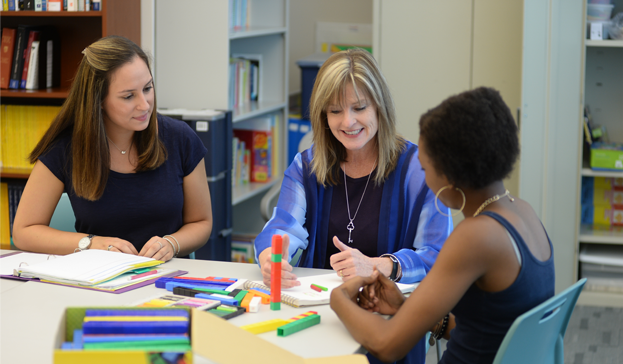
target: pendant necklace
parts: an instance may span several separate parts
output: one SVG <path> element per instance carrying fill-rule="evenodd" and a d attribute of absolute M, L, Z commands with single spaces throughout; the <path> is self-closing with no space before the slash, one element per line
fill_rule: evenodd
<path fill-rule="evenodd" d="M 501 195 L 496 195 L 486 200 L 477 210 L 474 214 L 473 216 L 475 217 L 488 205 L 498 200 L 503 197 L 508 196 L 511 202 L 514 202 L 514 198 L 511 196 L 509 191 L 505 189 L 505 193 Z"/>
<path fill-rule="evenodd" d="M 350 216 L 350 211 L 348 193 L 346 177 L 345 164 L 344 167 L 344 179 L 345 185 L 346 197 L 348 216 L 350 223 L 346 226 L 349 233 L 348 243 L 352 245 L 353 241 L 351 238 L 351 234 L 355 227 L 353 222 L 356 217 L 357 213 L 365 195 L 370 178 L 371 174 L 374 170 L 376 166 L 376 158 L 375 161 L 368 177 L 363 193 L 356 211 L 352 219 Z"/>
<path fill-rule="evenodd" d="M 122 155 L 124 155 L 128 152 L 127 151 L 131 149 L 133 143 L 133 139 L 132 137 L 132 141 L 128 150 L 123 150 L 118 147 L 109 137 L 107 137 L 110 142 L 120 151 Z"/>

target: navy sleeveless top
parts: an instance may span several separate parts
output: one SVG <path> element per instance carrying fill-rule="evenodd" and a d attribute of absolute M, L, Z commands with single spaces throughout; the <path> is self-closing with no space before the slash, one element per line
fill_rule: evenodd
<path fill-rule="evenodd" d="M 511 224 L 497 213 L 486 211 L 481 214 L 486 215 L 494 219 L 504 226 L 515 241 L 521 255 L 522 266 L 516 279 L 511 286 L 501 292 L 484 292 L 473 283 L 452 311 L 455 316 L 456 326 L 451 333 L 451 338 L 447 344 L 447 349 L 439 363 L 492 363 L 502 341 L 508 330 L 516 318 L 554 295 L 554 271 L 553 250 L 551 242 L 548 237 L 551 253 L 550 258 L 546 261 L 540 261 L 533 256 L 523 239 Z"/>

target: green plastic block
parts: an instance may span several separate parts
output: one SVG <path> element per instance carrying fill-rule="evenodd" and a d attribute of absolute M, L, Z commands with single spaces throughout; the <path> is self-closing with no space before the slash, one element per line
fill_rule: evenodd
<path fill-rule="evenodd" d="M 282 337 L 287 336 L 310 327 L 316 325 L 320 323 L 320 315 L 313 314 L 308 316 L 307 316 L 285 325 L 277 328 L 277 335 Z"/>

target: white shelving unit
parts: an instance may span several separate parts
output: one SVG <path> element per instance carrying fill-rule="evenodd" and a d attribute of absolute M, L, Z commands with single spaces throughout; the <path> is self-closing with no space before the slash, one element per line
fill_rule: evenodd
<path fill-rule="evenodd" d="M 229 24 L 230 7 L 227 0 L 155 0 L 155 81 L 158 92 L 158 107 L 198 109 L 206 108 L 219 109 L 229 109 L 229 59 L 232 54 L 258 54 L 262 56 L 260 87 L 260 100 L 232 110 L 234 126 L 247 120 L 271 114 L 279 115 L 278 142 L 282 151 L 287 147 L 287 130 L 288 104 L 287 100 L 289 0 L 249 0 L 248 28 L 234 31 Z M 254 183 L 233 187 L 231 203 L 235 206 L 257 196 L 270 188 L 274 182 L 264 183 Z M 286 159 L 285 152 L 280 154 L 278 174 L 283 174 Z"/>
<path fill-rule="evenodd" d="M 623 142 L 623 94 L 621 85 L 623 85 L 623 40 L 584 40 L 584 55 L 583 104 L 589 106 L 595 125 L 606 125 L 610 141 Z M 587 225 L 578 223 L 576 253 L 580 248 L 580 244 L 606 244 L 619 245 L 623 250 L 623 227 L 608 227 Z M 623 293 L 604 292 L 585 289 L 578 300 L 580 304 L 623 307 Z M 611 171 L 594 171 L 584 164 L 580 171 L 580 177 L 605 177 L 618 178 L 623 177 L 623 172 Z M 623 0 L 614 0 L 615 7 L 613 15 L 619 11 L 623 11 Z M 576 272 L 580 272 L 580 262 L 576 261 Z M 582 150 L 584 141 L 578 146 Z"/>

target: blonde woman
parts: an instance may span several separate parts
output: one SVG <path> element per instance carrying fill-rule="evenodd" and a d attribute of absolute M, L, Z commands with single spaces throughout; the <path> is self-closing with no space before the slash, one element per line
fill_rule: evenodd
<path fill-rule="evenodd" d="M 313 147 L 298 155 L 285 173 L 278 202 L 271 218 L 255 241 L 256 253 L 266 285 L 270 283 L 270 251 L 271 237 L 275 234 L 284 235 L 284 244 L 289 245 L 287 257 L 282 264 L 282 285 L 285 289 L 299 284 L 289 262 L 299 248 L 303 251 L 297 266 L 332 269 L 345 281 L 358 276 L 371 276 L 374 266 L 393 280 L 407 283 L 420 281 L 431 268 L 441 247 L 451 231 L 452 225 L 449 209 L 441 204 L 436 210 L 433 193 L 426 186 L 422 169 L 418 159 L 418 147 L 397 134 L 394 105 L 387 83 L 373 57 L 363 49 L 354 49 L 333 54 L 319 70 L 310 101 L 310 112 L 313 134 Z M 413 352 L 413 362 L 424 363 L 424 344 Z"/>
<path fill-rule="evenodd" d="M 166 261 L 177 255 L 187 255 L 207 243 L 212 227 L 211 203 L 203 159 L 207 151 L 200 140 L 185 123 L 157 114 L 154 84 L 147 56 L 136 44 L 123 37 L 112 36 L 101 39 L 87 47 L 65 103 L 49 129 L 29 156 L 31 163 L 35 164 L 24 190 L 15 218 L 13 232 L 15 245 L 22 250 L 54 254 L 66 254 L 85 249 L 99 249 L 140 255 Z M 76 219 L 76 232 L 62 232 L 48 226 L 55 208 L 63 192 L 68 194 Z"/>

